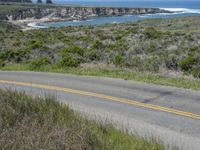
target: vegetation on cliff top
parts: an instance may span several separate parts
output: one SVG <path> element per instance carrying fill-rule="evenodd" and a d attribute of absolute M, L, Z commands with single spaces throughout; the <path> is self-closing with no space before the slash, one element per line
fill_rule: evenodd
<path fill-rule="evenodd" d="M 168 11 L 162 9 L 156 8 L 147 8 L 149 9 L 143 8 L 127 8 L 107 7 L 88 7 L 86 6 L 84 7 L 76 5 L 66 6 L 68 5 L 52 5 L 52 1 L 50 0 L 46 0 L 47 5 L 46 3 L 45 5 L 40 2 L 39 0 L 37 4 L 31 4 L 25 3 L 19 4 L 21 3 L 14 4 L 0 3 L 0 14 L 0 20 L 7 20 L 34 19 L 39 19 L 47 17 L 51 20 L 52 19 L 63 21 L 63 19 L 69 20 L 77 20 L 89 18 L 93 16 L 110 16 L 129 15 L 134 14 L 155 13 L 167 13 Z"/>
<path fill-rule="evenodd" d="M 96 149 L 100 149 L 109 150 L 113 149 L 118 150 L 122 150 L 126 149 L 133 150 L 162 150 L 164 149 L 163 145 L 159 144 L 156 140 L 150 140 L 148 141 L 138 137 L 116 129 L 110 124 L 102 123 L 98 123 L 94 121 L 90 121 L 84 118 L 71 110 L 66 106 L 56 101 L 55 102 L 55 98 L 46 98 L 44 99 L 37 97 L 34 98 L 26 95 L 23 93 L 13 92 L 5 90 L 0 90 L 0 107 L 1 105 L 0 114 L 0 145 L 1 149 L 7 150 L 14 149 L 19 149 L 23 150 L 28 149 L 75 149 L 73 150 L 81 149 L 85 150 Z"/>

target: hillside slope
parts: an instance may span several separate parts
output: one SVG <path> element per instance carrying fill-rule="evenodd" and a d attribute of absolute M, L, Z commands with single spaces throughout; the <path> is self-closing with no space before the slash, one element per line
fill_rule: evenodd
<path fill-rule="evenodd" d="M 2 22 L 0 29 L 1 34 L 0 49 L 0 54 L 1 66 L 15 63 L 22 64 L 29 64 L 31 70 L 41 70 L 47 66 L 51 65 L 55 68 L 78 67 L 88 67 L 86 66 L 94 67 L 99 65 L 102 66 L 114 68 L 125 68 L 134 71 L 156 73 L 162 75 L 173 77 L 192 76 L 195 78 L 200 78 L 200 38 L 199 17 L 191 17 L 190 18 L 158 19 L 142 21 L 137 23 L 121 24 L 98 26 L 87 26 L 73 27 L 53 28 L 36 30 L 32 30 L 24 32 L 15 29 L 11 24 Z"/>

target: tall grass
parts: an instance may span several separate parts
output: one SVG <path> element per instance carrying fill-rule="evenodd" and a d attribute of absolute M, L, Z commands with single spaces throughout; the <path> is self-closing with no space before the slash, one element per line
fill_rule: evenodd
<path fill-rule="evenodd" d="M 57 149 L 88 150 L 92 149 L 107 150 L 162 150 L 165 148 L 160 144 L 153 140 L 147 141 L 143 139 L 116 129 L 110 124 L 103 124 L 92 121 L 85 119 L 78 114 L 74 112 L 65 105 L 61 104 L 52 97 L 46 98 L 32 97 L 28 96 L 24 93 L 20 93 L 15 91 L 4 90 L 0 90 L 0 149 L 10 150 L 11 149 L 18 149 L 22 150 L 29 149 Z"/>

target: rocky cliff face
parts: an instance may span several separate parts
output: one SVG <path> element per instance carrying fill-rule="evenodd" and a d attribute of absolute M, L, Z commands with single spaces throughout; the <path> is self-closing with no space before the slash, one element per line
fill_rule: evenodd
<path fill-rule="evenodd" d="M 74 7 L 57 7 L 53 8 L 29 8 L 21 10 L 17 10 L 8 14 L 0 14 L 0 19 L 3 20 L 20 20 L 29 18 L 40 19 L 46 17 L 53 18 L 57 18 L 69 20 L 79 20 L 86 19 L 90 17 L 105 16 L 115 16 L 128 15 L 132 15 L 152 13 L 168 13 L 169 11 L 162 10 L 157 8 L 110 8 L 106 7 L 96 8 L 92 8 Z"/>

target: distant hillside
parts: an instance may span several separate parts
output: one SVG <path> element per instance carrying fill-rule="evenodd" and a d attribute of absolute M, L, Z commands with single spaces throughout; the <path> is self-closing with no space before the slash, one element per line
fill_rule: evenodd
<path fill-rule="evenodd" d="M 23 2 L 28 3 L 32 3 L 32 0 L 0 0 L 0 2 L 21 2 L 19 3 Z"/>

